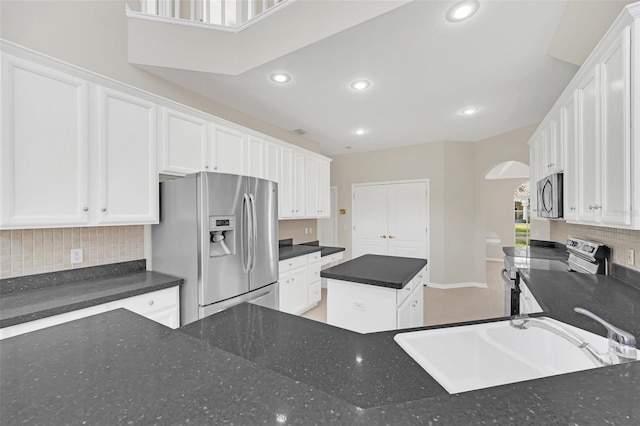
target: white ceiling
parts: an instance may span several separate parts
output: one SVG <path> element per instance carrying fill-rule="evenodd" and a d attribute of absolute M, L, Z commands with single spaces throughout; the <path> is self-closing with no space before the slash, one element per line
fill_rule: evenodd
<path fill-rule="evenodd" d="M 256 117 L 286 129 L 305 129 L 308 138 L 318 142 L 323 153 L 329 155 L 446 140 L 476 141 L 542 120 L 579 67 L 546 55 L 565 8 L 565 0 L 538 1 L 519 0 L 515 1 L 482 0 L 479 11 L 467 21 L 452 24 L 443 17 L 454 1 L 416 0 L 389 12 L 236 76 L 148 66 L 141 67 L 169 80 Z M 277 85 L 267 78 L 273 71 L 285 71 L 293 77 L 288 84 Z M 349 83 L 358 78 L 370 79 L 372 86 L 359 94 L 349 88 Z M 468 106 L 478 106 L 479 112 L 473 116 L 461 116 L 460 110 Z M 368 128 L 369 133 L 361 137 L 351 133 L 358 127 Z"/>

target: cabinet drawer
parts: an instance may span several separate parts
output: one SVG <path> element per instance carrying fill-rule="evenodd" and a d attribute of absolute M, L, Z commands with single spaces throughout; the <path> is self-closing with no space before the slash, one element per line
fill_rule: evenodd
<path fill-rule="evenodd" d="M 300 256 L 280 261 L 279 264 L 279 269 L 280 273 L 289 271 L 290 270 L 306 266 L 307 264 L 307 256 Z"/>
<path fill-rule="evenodd" d="M 178 292 L 179 286 L 165 289 L 144 294 L 124 299 L 117 302 L 119 308 L 124 308 L 141 315 L 164 309 L 178 306 Z"/>
<path fill-rule="evenodd" d="M 309 263 L 318 262 L 321 260 L 321 252 L 319 251 L 315 252 L 314 252 L 307 255 L 308 257 L 308 261 Z"/>
<path fill-rule="evenodd" d="M 309 305 L 317 304 L 321 299 L 321 282 L 316 282 L 316 283 L 309 286 L 309 292 L 308 299 Z"/>
<path fill-rule="evenodd" d="M 321 264 L 322 266 L 330 264 L 338 261 L 343 259 L 343 252 L 339 252 L 331 255 L 325 256 L 321 258 Z"/>
<path fill-rule="evenodd" d="M 308 266 L 308 277 L 309 283 L 315 283 L 316 281 L 320 281 L 321 277 L 320 276 L 320 262 L 316 262 L 314 263 L 310 263 Z"/>

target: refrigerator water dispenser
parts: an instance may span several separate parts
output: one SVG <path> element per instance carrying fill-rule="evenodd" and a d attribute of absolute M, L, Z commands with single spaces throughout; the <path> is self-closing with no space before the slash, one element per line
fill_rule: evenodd
<path fill-rule="evenodd" d="M 209 228 L 210 234 L 210 241 L 209 256 L 212 257 L 231 255 L 235 255 L 235 239 L 234 235 L 235 231 L 235 220 L 234 216 L 211 216 L 209 219 L 210 224 Z"/>

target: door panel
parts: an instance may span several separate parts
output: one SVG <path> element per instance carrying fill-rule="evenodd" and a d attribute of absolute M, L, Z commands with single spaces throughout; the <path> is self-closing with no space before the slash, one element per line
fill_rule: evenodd
<path fill-rule="evenodd" d="M 426 194 L 427 188 L 426 183 L 412 183 L 388 185 L 388 220 L 388 254 L 395 256 L 426 258 L 426 238 L 427 216 Z"/>
<path fill-rule="evenodd" d="M 599 127 L 599 110 L 598 71 L 596 67 L 581 83 L 578 89 L 579 114 L 578 123 L 578 175 L 577 179 L 578 187 L 578 219 L 588 221 L 597 221 L 597 210 L 594 206 L 598 204 L 599 195 L 597 191 L 599 179 L 599 157 L 598 153 L 600 148 Z"/>
<path fill-rule="evenodd" d="M 353 233 L 353 252 L 352 257 L 355 258 L 367 254 L 387 254 L 387 190 L 385 186 L 381 185 L 363 186 L 354 188 L 353 219 L 354 228 Z"/>

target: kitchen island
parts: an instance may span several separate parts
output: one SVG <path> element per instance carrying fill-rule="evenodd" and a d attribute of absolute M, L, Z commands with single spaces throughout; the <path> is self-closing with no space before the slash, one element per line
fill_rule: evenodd
<path fill-rule="evenodd" d="M 425 284 L 427 259 L 422 259 L 368 254 L 321 271 L 321 277 L 327 278 L 327 322 L 332 325 L 363 333 L 423 326 L 423 285 Z"/>

